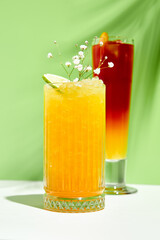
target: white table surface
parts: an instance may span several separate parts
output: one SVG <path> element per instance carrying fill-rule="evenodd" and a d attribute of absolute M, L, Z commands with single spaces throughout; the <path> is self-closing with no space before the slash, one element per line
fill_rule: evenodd
<path fill-rule="evenodd" d="M 0 181 L 0 240 L 21 240 L 25 239 L 30 240 L 34 239 L 53 240 L 73 240 L 117 240 L 160 240 L 160 186 L 146 185 L 133 185 L 138 189 L 138 193 L 130 195 L 116 196 L 106 196 L 106 209 L 98 212 L 77 214 L 69 213 L 55 213 L 42 209 L 42 199 L 43 189 L 42 182 L 22 181 Z"/>

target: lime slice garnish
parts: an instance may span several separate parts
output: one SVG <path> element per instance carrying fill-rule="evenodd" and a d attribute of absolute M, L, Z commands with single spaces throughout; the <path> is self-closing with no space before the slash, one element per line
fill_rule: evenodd
<path fill-rule="evenodd" d="M 60 85 L 65 82 L 70 82 L 70 80 L 60 76 L 51 74 L 44 74 L 42 77 L 45 82 L 49 84 L 54 88 L 59 88 Z"/>

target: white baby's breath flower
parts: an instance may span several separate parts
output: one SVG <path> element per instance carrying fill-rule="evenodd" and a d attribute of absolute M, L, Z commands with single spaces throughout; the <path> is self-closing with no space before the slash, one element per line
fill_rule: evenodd
<path fill-rule="evenodd" d="M 53 58 L 53 57 L 52 53 L 48 53 L 47 57 L 49 58 Z"/>
<path fill-rule="evenodd" d="M 94 71 L 95 74 L 99 75 L 100 73 L 100 68 L 96 68 Z"/>
<path fill-rule="evenodd" d="M 74 68 L 77 69 L 78 67 L 78 65 L 75 65 Z"/>
<path fill-rule="evenodd" d="M 84 52 L 83 51 L 79 51 L 78 55 L 79 53 L 79 57 L 80 56 L 84 55 Z"/>
<path fill-rule="evenodd" d="M 58 42 L 54 41 L 54 45 L 55 44 Z"/>
<path fill-rule="evenodd" d="M 106 57 L 105 55 L 105 59 L 108 59 L 107 55 Z"/>
<path fill-rule="evenodd" d="M 80 49 L 83 50 L 87 49 L 87 46 L 85 45 L 80 45 Z"/>
<path fill-rule="evenodd" d="M 80 56 L 76 55 L 72 57 L 72 60 L 79 59 L 79 57 Z"/>
<path fill-rule="evenodd" d="M 82 55 L 81 54 L 80 59 L 84 59 L 84 57 L 86 56 Z"/>
<path fill-rule="evenodd" d="M 71 62 L 68 61 L 64 64 L 68 67 L 72 66 L 71 65 Z"/>
<path fill-rule="evenodd" d="M 74 82 L 78 82 L 78 80 L 80 79 L 76 78 L 72 81 Z"/>
<path fill-rule="evenodd" d="M 103 46 L 103 42 L 101 40 L 99 44 L 101 45 L 99 46 Z"/>
<path fill-rule="evenodd" d="M 83 51 L 79 51 L 79 53 L 78 54 L 80 59 L 84 59 L 84 52 Z"/>
<path fill-rule="evenodd" d="M 110 68 L 114 67 L 114 63 L 112 62 L 108 62 L 108 67 Z"/>
<path fill-rule="evenodd" d="M 74 61 L 73 59 L 73 63 L 76 65 L 77 65 L 81 62 L 80 61 L 79 59 L 75 59 Z"/>
<path fill-rule="evenodd" d="M 88 43 L 87 39 L 85 42 L 86 46 Z"/>
<path fill-rule="evenodd" d="M 86 66 L 88 67 L 85 67 L 84 71 L 87 72 L 92 70 L 92 67 L 90 66 Z"/>
<path fill-rule="evenodd" d="M 78 71 L 82 71 L 83 67 L 82 64 L 79 64 L 77 67 Z"/>

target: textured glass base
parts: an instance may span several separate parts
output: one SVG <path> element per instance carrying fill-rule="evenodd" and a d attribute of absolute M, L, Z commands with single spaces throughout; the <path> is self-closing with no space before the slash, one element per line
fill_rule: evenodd
<path fill-rule="evenodd" d="M 129 194 L 136 193 L 137 191 L 137 189 L 130 187 L 126 186 L 122 187 L 111 186 L 113 187 L 109 186 L 106 186 L 104 193 L 107 194 L 114 195 L 118 195 Z"/>
<path fill-rule="evenodd" d="M 44 196 L 44 207 L 47 211 L 48 210 L 56 212 L 69 212 L 73 213 L 90 212 L 98 211 L 104 209 L 105 205 L 105 194 L 99 195 L 100 196 L 81 198 L 62 198 L 53 196 L 46 194 Z"/>

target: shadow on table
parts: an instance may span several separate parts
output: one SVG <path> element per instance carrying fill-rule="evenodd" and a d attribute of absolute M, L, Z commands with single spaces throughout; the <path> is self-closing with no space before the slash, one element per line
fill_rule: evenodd
<path fill-rule="evenodd" d="M 22 204 L 33 207 L 43 209 L 43 194 L 34 194 L 30 195 L 21 195 L 7 196 L 6 198 L 7 200 L 21 204 Z"/>

